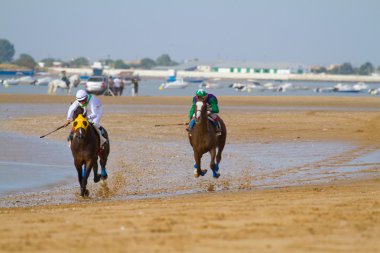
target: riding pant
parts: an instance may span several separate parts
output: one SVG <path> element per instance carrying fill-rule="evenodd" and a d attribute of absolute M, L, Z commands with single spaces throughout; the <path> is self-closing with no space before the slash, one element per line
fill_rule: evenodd
<path fill-rule="evenodd" d="M 219 118 L 217 114 L 216 113 L 212 113 L 208 111 L 208 117 L 213 123 L 216 127 L 220 129 Z M 191 122 L 190 120 L 189 126 L 189 130 L 191 131 L 196 122 L 195 115 L 194 113 Z"/>

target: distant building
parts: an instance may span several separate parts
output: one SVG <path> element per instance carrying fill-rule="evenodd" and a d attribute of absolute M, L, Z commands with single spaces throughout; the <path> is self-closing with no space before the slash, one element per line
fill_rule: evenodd
<path fill-rule="evenodd" d="M 195 61 L 190 61 L 176 66 L 166 67 L 159 67 L 153 68 L 158 70 L 169 69 L 191 71 L 211 72 L 226 73 L 252 73 L 263 74 L 267 73 L 272 74 L 302 74 L 310 72 L 309 68 L 301 64 L 287 63 L 266 63 L 244 62 L 217 62 Z"/>
<path fill-rule="evenodd" d="M 52 66 L 57 68 L 62 67 L 62 62 L 58 61 L 54 61 L 52 64 Z"/>
<path fill-rule="evenodd" d="M 211 72 L 228 73 L 248 73 L 267 74 L 265 73 L 272 74 L 303 74 L 309 72 L 308 68 L 301 64 L 283 63 L 272 63 L 238 62 L 228 62 L 215 64 L 211 67 Z"/>

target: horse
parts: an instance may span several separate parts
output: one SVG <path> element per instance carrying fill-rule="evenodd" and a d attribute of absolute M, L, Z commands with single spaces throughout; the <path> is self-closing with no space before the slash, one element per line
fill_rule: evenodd
<path fill-rule="evenodd" d="M 208 116 L 207 109 L 207 103 L 203 101 L 198 101 L 196 104 L 196 122 L 193 128 L 189 134 L 189 142 L 193 149 L 195 162 L 194 167 L 194 177 L 204 176 L 208 169 L 202 170 L 201 167 L 201 159 L 203 155 L 207 152 L 209 152 L 211 157 L 210 167 L 213 172 L 213 177 L 217 179 L 220 175 L 219 170 L 219 166 L 222 156 L 222 152 L 224 148 L 227 134 L 227 130 L 224 122 L 219 116 L 219 122 L 222 130 L 221 135 L 217 136 L 216 133 L 216 127 Z"/>
<path fill-rule="evenodd" d="M 57 88 L 67 89 L 67 95 L 70 95 L 73 88 L 78 86 L 81 81 L 79 75 L 73 75 L 69 77 L 70 84 L 67 86 L 66 82 L 60 79 L 55 79 L 49 82 L 48 87 L 48 94 L 51 95 L 55 95 L 57 90 Z"/>
<path fill-rule="evenodd" d="M 86 189 L 87 181 L 92 169 L 94 173 L 94 182 L 96 183 L 101 180 L 99 179 L 106 180 L 108 176 L 106 169 L 106 165 L 110 149 L 109 141 L 105 143 L 103 149 L 99 149 L 100 139 L 93 125 L 91 125 L 84 114 L 75 112 L 74 114 L 75 120 L 73 121 L 74 135 L 70 146 L 74 160 L 74 164 L 76 168 L 81 191 L 80 195 L 83 197 L 89 196 L 89 191 Z M 101 174 L 98 174 L 98 156 L 101 169 Z M 104 137 L 109 140 L 107 131 L 104 128 Z"/>

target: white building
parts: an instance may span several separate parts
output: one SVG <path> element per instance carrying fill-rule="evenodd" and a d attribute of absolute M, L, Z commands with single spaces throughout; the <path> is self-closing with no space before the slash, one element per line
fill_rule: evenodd
<path fill-rule="evenodd" d="M 309 72 L 308 68 L 301 64 L 285 63 L 266 63 L 244 62 L 227 62 L 223 63 L 218 63 L 211 66 L 211 72 L 228 73 L 248 73 L 267 74 L 265 73 L 272 74 L 303 74 Z"/>

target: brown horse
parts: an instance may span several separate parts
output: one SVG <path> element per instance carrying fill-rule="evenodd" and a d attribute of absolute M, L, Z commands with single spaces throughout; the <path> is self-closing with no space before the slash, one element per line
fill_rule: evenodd
<path fill-rule="evenodd" d="M 92 169 L 94 173 L 94 182 L 96 183 L 100 181 L 100 179 L 105 180 L 108 176 L 106 170 L 106 164 L 110 150 L 109 141 L 104 144 L 104 149 L 99 149 L 100 139 L 93 125 L 89 123 L 85 115 L 81 114 L 78 114 L 73 122 L 74 134 L 71 144 L 71 149 L 73 156 L 76 169 L 78 174 L 78 178 L 81 189 L 81 197 L 88 196 L 89 192 L 86 188 L 88 178 Z M 98 174 L 98 156 L 100 160 L 101 174 Z M 104 128 L 104 137 L 108 140 L 108 134 Z"/>
<path fill-rule="evenodd" d="M 199 175 L 203 176 L 207 173 L 207 169 L 203 170 L 201 168 L 201 159 L 203 155 L 207 152 L 209 152 L 211 157 L 210 168 L 212 169 L 214 178 L 218 178 L 220 176 L 219 169 L 219 164 L 221 160 L 222 156 L 222 152 L 224 148 L 226 139 L 227 133 L 226 127 L 222 119 L 219 116 L 219 120 L 221 127 L 222 131 L 221 135 L 217 136 L 216 133 L 216 128 L 214 124 L 208 118 L 207 110 L 207 106 L 206 102 L 198 101 L 196 104 L 196 122 L 190 134 L 189 132 L 189 140 L 192 147 L 193 147 L 195 163 L 194 166 L 194 176 L 199 178 Z M 216 155 L 216 150 L 218 151 Z"/>

